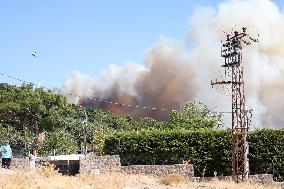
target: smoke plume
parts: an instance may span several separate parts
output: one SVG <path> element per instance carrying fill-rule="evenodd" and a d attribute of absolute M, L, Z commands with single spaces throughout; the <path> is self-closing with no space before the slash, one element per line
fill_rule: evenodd
<path fill-rule="evenodd" d="M 122 67 L 112 65 L 104 71 L 98 79 L 94 79 L 79 72 L 74 72 L 67 77 L 64 86 L 64 90 L 85 97 L 90 97 L 103 99 L 109 102 L 117 102 L 145 107 L 145 109 L 107 103 L 68 96 L 70 101 L 108 110 L 123 115 L 130 115 L 134 117 L 149 116 L 162 120 L 167 118 L 169 112 L 157 110 L 158 109 L 175 109 L 189 100 L 197 100 L 214 107 L 219 111 L 230 111 L 231 105 L 230 95 L 225 95 L 224 90 L 211 88 L 210 81 L 220 77 L 223 73 L 221 69 L 220 46 L 220 41 L 225 39 L 224 31 L 228 33 L 232 30 L 240 30 L 243 26 L 248 28 L 248 32 L 253 36 L 259 34 L 259 42 L 243 48 L 243 60 L 245 72 L 245 85 L 247 106 L 254 109 L 253 114 L 253 127 L 283 127 L 284 117 L 282 113 L 284 109 L 284 101 L 280 98 L 284 96 L 284 40 L 284 13 L 272 2 L 268 0 L 250 0 L 246 1 L 232 0 L 219 4 L 217 8 L 209 7 L 197 7 L 189 20 L 187 39 L 183 41 L 176 41 L 166 38 L 161 39 L 145 54 L 144 65 L 134 64 L 128 64 Z M 156 107 L 157 109 L 151 109 L 151 107 Z"/>

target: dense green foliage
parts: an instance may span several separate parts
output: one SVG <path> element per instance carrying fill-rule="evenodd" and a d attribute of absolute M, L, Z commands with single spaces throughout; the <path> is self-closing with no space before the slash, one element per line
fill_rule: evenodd
<path fill-rule="evenodd" d="M 51 91 L 45 91 L 41 88 L 33 88 L 33 85 L 25 84 L 20 87 L 12 86 L 5 84 L 0 84 L 0 115 L 1 123 L 15 127 L 18 129 L 29 129 L 33 131 L 37 129 L 40 131 L 45 130 L 49 130 L 56 126 L 57 120 L 60 116 L 66 116 L 71 110 L 71 105 L 67 103 L 66 98 L 61 95 L 56 94 Z"/>
<path fill-rule="evenodd" d="M 76 153 L 77 148 L 77 144 L 73 136 L 69 133 L 65 132 L 65 130 L 60 129 L 56 129 L 58 130 L 55 130 L 46 134 L 45 139 L 44 141 L 43 139 L 40 143 L 39 153 L 44 156 L 54 155 L 69 154 Z"/>
<path fill-rule="evenodd" d="M 173 111 L 170 115 L 170 124 L 174 126 L 174 127 L 190 129 L 211 128 L 217 128 L 223 124 L 222 121 L 222 115 L 215 112 L 209 107 L 199 102 L 192 101 L 186 103 L 181 107 L 179 111 Z"/>
<path fill-rule="evenodd" d="M 165 131 L 157 130 L 138 132 L 120 132 L 108 137 L 105 144 L 105 154 L 120 154 L 122 164 L 126 165 L 129 164 L 173 164 L 182 163 L 182 160 L 190 160 L 195 166 L 195 173 L 200 174 L 205 168 L 207 175 L 213 175 L 214 170 L 219 173 L 230 174 L 231 170 L 230 165 L 231 148 L 230 137 L 230 132 L 224 131 L 209 130 L 172 130 Z"/>
<path fill-rule="evenodd" d="M 229 175 L 231 174 L 231 132 L 222 130 L 207 130 L 181 130 L 165 131 L 157 130 L 138 132 L 119 132 L 107 138 L 105 144 L 105 154 L 120 154 L 122 159 L 121 160 L 123 165 L 132 164 L 168 164 L 181 163 L 183 159 L 188 159 L 192 161 L 195 167 L 195 172 L 198 176 L 206 168 L 205 175 L 212 176 L 215 170 L 218 174 Z M 252 132 L 249 134 L 250 156 L 250 163 L 251 173 L 272 173 L 272 160 L 276 169 L 282 176 L 284 172 L 284 130 L 263 129 Z"/>
<path fill-rule="evenodd" d="M 31 84 L 24 84 L 19 87 L 2 83 L 0 86 L 0 143 L 8 138 L 12 140 L 13 146 L 25 147 L 25 150 L 31 152 L 38 149 L 39 155 L 49 154 L 56 149 L 50 149 L 53 148 L 61 149 L 61 154 L 70 153 L 69 147 L 64 148 L 65 143 L 60 143 L 56 146 L 53 145 L 57 138 L 52 136 L 60 129 L 64 136 L 73 138 L 76 143 L 77 152 L 80 150 L 83 144 L 85 134 L 87 145 L 89 150 L 94 151 L 99 154 L 103 153 L 104 140 L 105 136 L 116 131 L 122 131 L 139 130 L 152 127 L 160 126 L 164 124 L 150 118 L 143 118 L 139 120 L 135 120 L 129 116 L 125 117 L 116 115 L 112 113 L 78 106 L 74 106 L 68 103 L 66 98 L 62 95 L 49 90 L 44 90 L 41 88 L 36 88 Z M 45 133 L 43 138 L 44 142 L 40 141 L 39 137 L 41 133 Z"/>
<path fill-rule="evenodd" d="M 27 142 L 25 138 L 22 142 L 30 144 L 31 151 L 37 151 L 39 142 L 38 143 L 39 134 L 44 131 L 49 131 L 55 128 L 58 122 L 58 119 L 62 116 L 66 116 L 71 110 L 71 105 L 67 103 L 66 98 L 60 95 L 54 93 L 50 91 L 45 91 L 41 88 L 35 88 L 30 84 L 24 84 L 20 87 L 13 86 L 6 84 L 0 84 L 0 122 L 3 128 L 13 127 L 14 130 L 21 133 L 22 137 L 25 133 L 30 132 L 34 135 L 31 143 L 30 138 Z"/>
<path fill-rule="evenodd" d="M 282 179 L 284 175 L 284 129 L 261 129 L 254 132 L 251 132 L 249 136 L 249 147 L 250 155 L 249 153 L 250 166 L 250 170 L 252 174 L 263 173 L 270 173 L 274 172 L 275 176 L 282 175 Z"/>

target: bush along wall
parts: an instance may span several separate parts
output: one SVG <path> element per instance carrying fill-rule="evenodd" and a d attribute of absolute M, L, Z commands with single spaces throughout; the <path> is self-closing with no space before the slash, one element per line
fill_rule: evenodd
<path fill-rule="evenodd" d="M 203 130 L 179 130 L 165 131 L 157 130 L 133 132 L 119 132 L 107 137 L 105 141 L 104 154 L 120 154 L 122 165 L 131 165 L 162 164 L 173 164 L 182 163 L 182 160 L 189 160 L 194 164 L 195 174 L 197 176 L 201 176 L 203 172 L 207 176 L 213 176 L 216 170 L 218 175 L 230 175 L 232 167 L 231 164 L 231 130 Z M 284 130 L 260 129 L 249 133 L 249 139 L 250 153 L 249 157 L 251 174 L 264 173 L 273 173 L 283 175 L 284 171 Z"/>
<path fill-rule="evenodd" d="M 105 154 L 119 154 L 123 165 L 136 165 L 140 164 L 144 165 L 149 164 L 173 164 L 182 163 L 182 160 L 190 160 L 194 165 L 195 173 L 198 175 L 205 171 L 205 175 L 213 175 L 214 171 L 228 175 L 231 173 L 231 153 L 230 132 L 225 131 L 205 130 L 190 131 L 186 130 L 166 131 L 152 130 L 150 131 L 117 133 L 107 138 L 105 142 Z"/>
<path fill-rule="evenodd" d="M 264 173 L 273 173 L 277 180 L 283 181 L 284 171 L 284 129 L 260 129 L 250 133 L 249 136 L 249 147 L 250 155 L 249 153 L 250 166 L 250 170 L 251 174 Z"/>

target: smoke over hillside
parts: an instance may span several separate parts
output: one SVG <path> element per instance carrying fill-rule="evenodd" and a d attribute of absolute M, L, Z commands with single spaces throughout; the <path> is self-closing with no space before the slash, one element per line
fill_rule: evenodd
<path fill-rule="evenodd" d="M 221 63 L 220 52 L 221 40 L 225 38 L 223 31 L 230 32 L 232 28 L 238 30 L 243 26 L 248 27 L 248 34 L 257 35 L 257 29 L 260 36 L 259 43 L 243 48 L 243 62 L 245 66 L 245 85 L 247 106 L 254 109 L 254 126 L 258 127 L 261 125 L 273 127 L 283 127 L 284 117 L 282 113 L 284 109 L 284 102 L 281 98 L 284 94 L 284 13 L 273 2 L 266 0 L 257 0 L 243 1 L 233 0 L 220 4 L 216 9 L 209 7 L 200 7 L 195 10 L 189 21 L 188 35 L 186 41 L 174 41 L 164 38 L 159 40 L 145 55 L 144 65 L 130 64 L 123 67 L 112 65 L 96 80 L 82 73 L 75 72 L 68 76 L 63 87 L 66 91 L 86 97 L 94 97 L 122 103 L 151 107 L 175 109 L 188 100 L 198 100 L 221 111 L 230 111 L 230 96 L 226 96 L 222 89 L 211 89 L 210 81 L 221 76 L 222 72 L 220 68 Z M 124 107 L 93 101 L 84 101 L 70 96 L 69 100 L 78 103 L 86 103 L 94 107 L 100 107 L 120 114 L 136 116 L 150 116 L 160 119 L 165 119 L 169 113 L 165 111 L 136 109 L 129 107 Z"/>

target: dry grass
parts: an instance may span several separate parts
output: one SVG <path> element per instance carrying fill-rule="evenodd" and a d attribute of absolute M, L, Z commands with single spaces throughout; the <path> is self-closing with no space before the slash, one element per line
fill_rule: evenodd
<path fill-rule="evenodd" d="M 169 174 L 171 175 L 163 176 L 158 179 L 160 184 L 169 185 L 175 187 L 173 188 L 178 188 L 182 189 L 183 188 L 196 189 L 200 188 L 209 189 L 279 189 L 283 188 L 278 184 L 270 185 L 263 185 L 252 181 L 243 183 L 236 184 L 234 181 L 223 181 L 216 179 L 211 180 L 213 181 L 205 182 L 199 182 L 201 183 L 195 182 L 191 182 L 186 179 L 182 176 L 177 174 Z"/>
<path fill-rule="evenodd" d="M 248 182 L 238 183 L 238 184 L 233 181 L 222 181 L 217 179 L 213 179 L 213 180 L 209 182 L 197 183 L 193 183 L 190 185 L 194 186 L 192 185 L 202 186 L 210 188 L 211 187 L 212 189 L 213 185 L 216 189 L 280 189 L 282 188 L 278 185 L 263 185 L 258 183 L 252 182 Z"/>
<path fill-rule="evenodd" d="M 171 174 L 167 175 L 159 177 L 159 183 L 166 185 L 180 184 L 184 184 L 189 183 L 189 180 L 183 177 L 182 175 L 178 174 Z"/>
<path fill-rule="evenodd" d="M 81 174 L 77 176 L 63 176 L 55 171 L 52 166 L 48 166 L 26 171 L 0 170 L 0 188 L 3 189 L 80 189 L 78 188 L 87 189 L 280 189 L 280 186 L 265 186 L 255 183 L 246 183 L 236 184 L 231 181 L 224 181 L 214 180 L 209 182 L 195 183 L 190 182 L 179 175 L 170 175 L 157 178 L 140 175 L 125 175 L 118 173 L 111 173 L 99 175 L 85 174 Z"/>
<path fill-rule="evenodd" d="M 124 185 L 125 181 L 125 177 L 118 173 L 112 173 L 101 175 L 81 174 L 77 176 L 63 176 L 53 169 L 53 167 L 42 167 L 33 170 L 25 171 L 26 172 L 21 171 L 5 170 L 1 169 L 0 180 L 0 188 L 3 189 L 80 189 L 78 188 L 87 189 L 108 189 L 106 188 L 115 189 L 122 189 Z"/>

